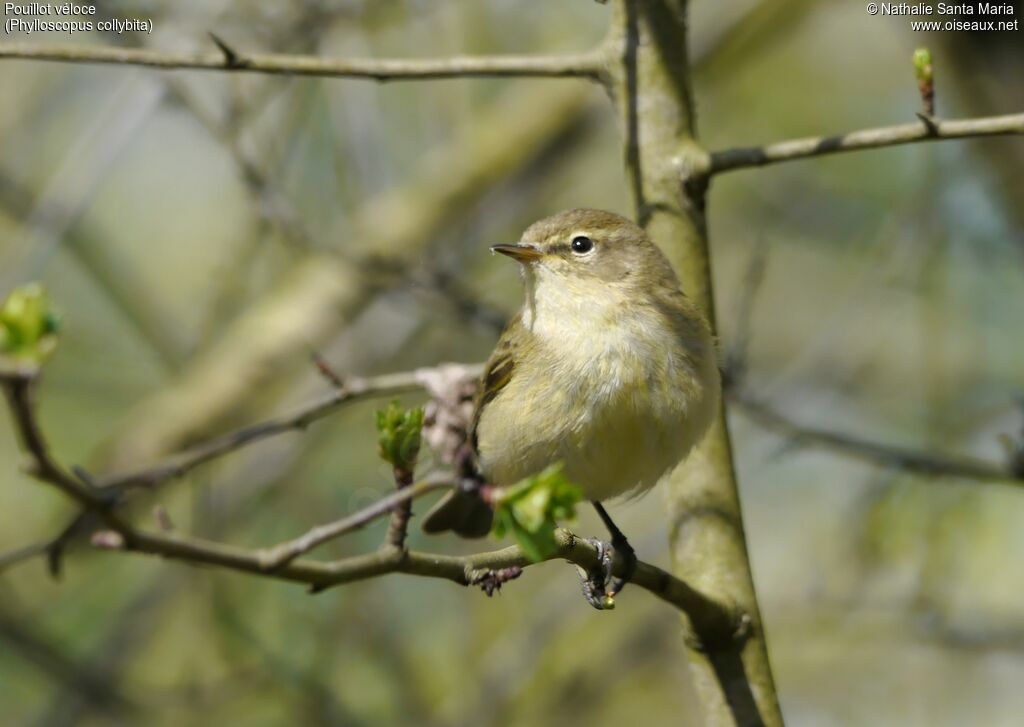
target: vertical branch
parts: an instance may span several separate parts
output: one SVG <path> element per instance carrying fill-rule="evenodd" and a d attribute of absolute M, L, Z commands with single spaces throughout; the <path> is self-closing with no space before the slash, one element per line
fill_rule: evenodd
<path fill-rule="evenodd" d="M 709 156 L 697 141 L 686 39 L 686 0 L 616 0 L 611 30 L 606 45 L 606 81 L 616 103 L 625 133 L 625 156 L 638 220 L 670 259 L 686 293 L 703 307 L 714 325 L 714 301 L 704 209 Z M 782 725 L 749 565 L 732 460 L 731 446 L 723 408 L 700 448 L 675 472 L 667 486 L 672 516 L 671 539 L 674 572 L 724 608 L 729 617 L 690 618 L 683 624 L 692 672 L 706 723 L 718 725 Z"/>
<path fill-rule="evenodd" d="M 408 526 L 412 511 L 412 498 L 406 498 L 393 509 L 386 536 L 386 546 L 404 550 Z M 395 466 L 394 473 L 396 485 L 399 492 L 411 486 L 413 482 L 413 472 L 405 468 Z"/>

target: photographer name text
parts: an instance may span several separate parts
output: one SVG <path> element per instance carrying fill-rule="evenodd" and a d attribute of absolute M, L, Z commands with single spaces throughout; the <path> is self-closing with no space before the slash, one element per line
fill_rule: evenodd
<path fill-rule="evenodd" d="M 869 2 L 866 7 L 869 15 L 911 17 L 910 25 L 911 31 L 1019 31 L 1019 19 L 1015 18 L 1015 6 L 1007 3 L 947 3 L 941 2 L 936 4 L 920 3 L 885 3 Z M 915 19 L 930 16 L 937 16 L 949 19 L 921 20 Z"/>

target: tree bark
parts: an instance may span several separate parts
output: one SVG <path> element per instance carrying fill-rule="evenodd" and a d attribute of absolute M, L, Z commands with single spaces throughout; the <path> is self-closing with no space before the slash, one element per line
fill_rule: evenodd
<path fill-rule="evenodd" d="M 714 326 L 714 303 L 704 206 L 710 155 L 697 141 L 686 37 L 687 0 L 616 0 L 606 50 L 605 80 L 618 108 L 625 137 L 625 160 L 638 220 L 669 258 L 688 296 L 703 306 Z M 666 484 L 671 514 L 671 547 L 674 573 L 722 607 L 718 618 L 684 619 L 684 635 L 694 681 L 706 725 L 782 725 L 782 720 L 768 660 L 767 650 L 748 559 L 724 407 L 702 445 Z"/>

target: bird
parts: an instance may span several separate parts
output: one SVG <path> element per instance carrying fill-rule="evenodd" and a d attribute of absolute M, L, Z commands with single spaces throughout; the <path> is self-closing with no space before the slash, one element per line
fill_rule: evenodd
<path fill-rule="evenodd" d="M 483 481 L 500 486 L 512 485 L 559 462 L 565 475 L 593 504 L 611 536 L 610 549 L 626 557 L 625 575 L 611 581 L 606 594 L 613 597 L 628 581 L 637 563 L 635 553 L 602 504 L 610 499 L 646 493 L 681 462 L 703 438 L 717 412 L 721 386 L 716 345 L 707 316 L 684 293 L 668 260 L 639 225 L 612 212 L 581 208 L 560 212 L 529 225 L 517 243 L 492 245 L 491 250 L 519 263 L 525 290 L 523 306 L 507 324 L 484 368 L 468 432 L 473 464 Z M 453 531 L 465 537 L 481 537 L 490 531 L 493 511 L 470 487 L 450 491 L 425 516 L 422 528 L 429 533 Z M 591 603 L 601 608 L 597 593 Z M 604 578 L 611 580 L 610 564 Z"/>

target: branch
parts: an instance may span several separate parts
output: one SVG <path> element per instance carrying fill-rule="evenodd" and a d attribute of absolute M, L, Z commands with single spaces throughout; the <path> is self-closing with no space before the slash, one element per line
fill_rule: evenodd
<path fill-rule="evenodd" d="M 69 252 L 86 275 L 93 279 L 97 285 L 137 334 L 168 367 L 180 360 L 184 346 L 170 323 L 170 315 L 150 289 L 140 282 L 138 271 L 117 254 L 109 244 L 109 236 L 104 228 L 95 221 L 73 212 L 61 198 L 45 197 L 39 202 L 29 185 L 5 172 L 0 172 L 0 209 L 13 220 L 47 220 L 44 224 L 48 229 L 54 229 L 52 221 L 59 222 L 62 230 L 61 249 Z"/>
<path fill-rule="evenodd" d="M 23 447 L 32 458 L 26 469 L 31 476 L 50 483 L 72 499 L 87 508 L 105 504 L 96 492 L 86 483 L 80 481 L 54 461 L 50 455 L 48 445 L 36 419 L 32 394 L 33 385 L 36 380 L 36 371 L 32 369 L 0 371 L 0 384 L 4 390 L 19 438 Z"/>
<path fill-rule="evenodd" d="M 211 137 L 225 148 L 233 159 L 241 179 L 249 192 L 261 219 L 281 235 L 282 240 L 288 245 L 300 250 L 311 250 L 317 247 L 314 237 L 305 225 L 291 200 L 264 166 L 258 155 L 240 141 L 242 121 L 233 118 L 231 123 L 222 123 L 204 110 L 191 93 L 181 78 L 170 78 L 166 85 L 175 98 L 186 108 Z M 265 103 L 269 98 L 260 99 Z"/>
<path fill-rule="evenodd" d="M 359 529 L 371 522 L 393 511 L 397 507 L 436 490 L 451 488 L 451 475 L 439 474 L 395 492 L 358 512 L 331 523 L 315 527 L 296 539 L 283 542 L 261 552 L 261 562 L 264 569 L 275 570 L 298 557 L 331 540 Z"/>
<path fill-rule="evenodd" d="M 476 584 L 486 572 L 514 568 L 527 568 L 533 564 L 517 546 L 465 556 L 456 556 L 392 549 L 326 562 L 299 559 L 274 569 L 268 569 L 263 553 L 199 538 L 135 531 L 130 539 L 104 543 L 105 548 L 150 554 L 194 564 L 216 566 L 273 579 L 309 585 L 312 591 L 319 592 L 331 587 L 393 573 L 441 579 L 465 586 Z M 685 612 L 695 621 L 723 623 L 734 616 L 661 568 L 640 561 L 631 582 Z M 557 550 L 548 560 L 561 559 L 587 569 L 598 566 L 598 554 L 595 545 L 561 528 L 556 533 Z"/>
<path fill-rule="evenodd" d="M 973 458 L 949 458 L 936 454 L 912 450 L 863 439 L 841 433 L 805 427 L 794 422 L 764 403 L 742 394 L 737 393 L 730 396 L 730 400 L 756 422 L 762 426 L 775 430 L 790 438 L 798 445 L 812 445 L 824 447 L 848 456 L 856 457 L 891 467 L 933 477 L 957 477 L 989 482 L 1011 482 L 1024 483 L 1024 470 L 1019 471 Z"/>
<path fill-rule="evenodd" d="M 201 465 L 261 440 L 291 431 L 303 430 L 313 423 L 327 416 L 346 404 L 372 397 L 388 396 L 422 390 L 425 376 L 429 376 L 436 369 L 425 368 L 412 371 L 369 377 L 348 377 L 329 395 L 308 404 L 289 415 L 245 427 L 187 449 L 150 468 L 98 478 L 97 482 L 102 488 L 120 491 L 136 488 L 152 487 L 164 481 L 180 477 Z M 475 376 L 480 367 L 468 366 L 466 371 Z"/>
<path fill-rule="evenodd" d="M 708 174 L 712 175 L 733 170 L 759 166 L 835 153 L 892 146 L 924 141 L 1018 134 L 1024 134 L 1024 113 L 999 116 L 951 120 L 939 120 L 928 117 L 918 122 L 856 131 L 845 134 L 825 137 L 810 137 L 774 143 L 764 146 L 727 149 L 711 153 Z"/>
<path fill-rule="evenodd" d="M 597 80 L 603 67 L 603 61 L 598 51 L 558 56 L 459 56 L 430 59 L 389 59 L 327 58 L 305 55 L 258 53 L 241 53 L 215 37 L 220 52 L 195 53 L 101 46 L 15 43 L 0 45 L 0 58 L 50 61 L 66 63 L 91 63 L 149 67 L 161 70 L 181 69 L 354 78 L 378 81 L 439 79 L 465 77 L 579 77 Z"/>
<path fill-rule="evenodd" d="M 412 517 L 412 497 L 401 498 L 394 507 L 390 508 L 391 516 L 383 547 L 401 551 L 405 549 L 409 522 Z M 395 466 L 394 471 L 394 477 L 398 493 L 410 492 L 413 485 L 413 472 Z"/>
<path fill-rule="evenodd" d="M 287 581 L 305 583 L 315 592 L 337 585 L 391 573 L 399 573 L 444 579 L 463 585 L 488 584 L 487 575 L 500 570 L 524 568 L 532 564 L 518 546 L 467 556 L 453 556 L 417 552 L 387 546 L 376 552 L 329 562 L 302 560 L 278 563 L 268 560 L 267 551 L 245 549 L 200 538 L 137 530 L 111 514 L 110 504 L 83 470 L 75 470 L 77 479 L 58 465 L 50 453 L 37 421 L 30 391 L 37 380 L 33 373 L 1 373 L 0 383 L 9 397 L 17 429 L 33 462 L 33 473 L 105 520 L 111 529 L 94 533 L 93 544 L 100 548 L 146 553 L 184 562 L 217 566 Z M 670 574 L 654 566 L 640 562 L 632 582 L 685 611 L 696 624 L 715 624 L 716 628 L 731 628 L 737 617 Z M 298 540 L 283 544 L 285 558 L 357 528 L 401 504 L 440 485 L 433 481 L 411 486 L 340 522 L 314 529 Z M 562 529 L 556 532 L 557 552 L 552 556 L 588 569 L 598 566 L 597 547 Z M 618 574 L 625 563 L 615 562 Z"/>
<path fill-rule="evenodd" d="M 27 560 L 33 559 L 48 552 L 52 545 L 52 541 L 43 541 L 34 543 L 0 554 L 0 573 Z"/>
<path fill-rule="evenodd" d="M 118 507 L 124 502 L 124 495 L 138 489 L 151 489 L 167 481 L 182 477 L 197 467 L 267 438 L 292 431 L 302 430 L 314 422 L 329 415 L 345 404 L 377 396 L 386 396 L 414 391 L 426 387 L 440 375 L 456 367 L 465 377 L 478 378 L 482 372 L 481 364 L 445 364 L 435 368 L 422 368 L 409 372 L 389 374 L 373 377 L 339 377 L 316 355 L 314 360 L 320 372 L 335 388 L 331 395 L 312 402 L 289 415 L 245 427 L 189 448 L 152 467 L 123 473 L 91 478 L 110 509 Z M 87 505 L 63 528 L 61 533 L 50 542 L 0 555 L 0 571 L 41 554 L 48 554 L 51 572 L 55 577 L 60 571 L 60 558 L 67 541 L 81 532 L 85 524 L 92 521 L 92 512 Z M 344 521 L 324 527 L 322 532 L 317 529 L 295 542 L 282 543 L 266 555 L 271 565 L 288 560 L 348 531 L 334 532 L 329 528 L 341 526 Z M 428 478 L 423 483 L 432 483 L 436 478 Z M 412 493 L 413 498 L 425 493 Z M 1 374 L 0 383 L 7 383 Z M 349 519 L 356 520 L 358 513 Z"/>
<path fill-rule="evenodd" d="M 5 642 L 5 650 L 12 650 L 37 667 L 59 686 L 59 693 L 80 698 L 106 716 L 113 717 L 115 722 L 140 715 L 138 705 L 124 695 L 120 686 L 105 678 L 104 674 L 97 673 L 94 663 L 72 655 L 61 641 L 54 641 L 34 631 L 28 618 L 20 614 L 11 613 L 5 605 L 0 610 L 0 638 Z"/>
<path fill-rule="evenodd" d="M 686 19 L 688 0 L 615 0 L 608 39 L 609 56 L 608 83 L 619 113 L 627 175 L 637 219 L 673 266 L 687 295 L 715 328 L 714 295 L 705 213 L 708 154 L 696 137 L 690 46 Z M 747 552 L 730 442 L 721 405 L 714 423 L 695 452 L 664 482 L 674 574 L 728 611 L 743 614 L 742 619 L 707 621 L 691 618 L 683 623 L 688 663 L 704 723 L 780 727 L 783 721 L 774 684 Z"/>

